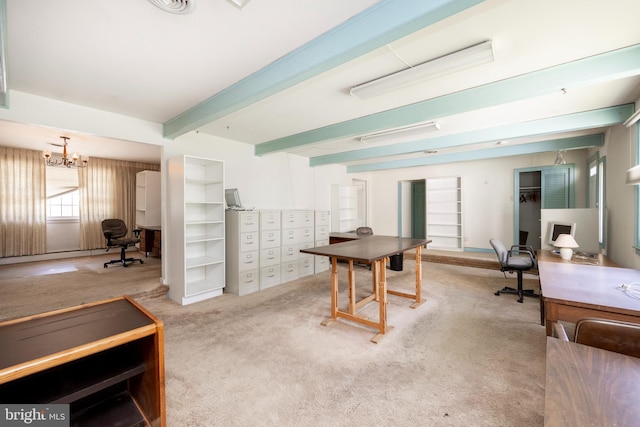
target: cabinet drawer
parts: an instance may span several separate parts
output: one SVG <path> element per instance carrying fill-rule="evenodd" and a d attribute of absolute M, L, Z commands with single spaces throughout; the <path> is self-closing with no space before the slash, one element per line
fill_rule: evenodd
<path fill-rule="evenodd" d="M 325 256 L 315 256 L 315 273 L 326 271 L 330 269 L 330 258 Z"/>
<path fill-rule="evenodd" d="M 260 289 L 265 289 L 277 285 L 281 283 L 281 269 L 279 264 L 275 266 L 264 267 L 261 269 L 260 280 Z"/>
<path fill-rule="evenodd" d="M 279 230 L 281 227 L 281 216 L 279 211 L 260 211 L 260 230 Z"/>
<path fill-rule="evenodd" d="M 281 263 L 280 248 L 272 248 L 266 249 L 261 250 L 260 259 L 260 266 L 264 267 L 267 266 L 279 264 Z"/>
<path fill-rule="evenodd" d="M 299 253 L 299 249 L 298 245 L 289 245 L 287 246 L 283 246 L 281 249 L 281 260 L 283 263 L 286 262 L 290 262 L 298 259 Z"/>
<path fill-rule="evenodd" d="M 281 235 L 279 230 L 268 230 L 266 231 L 262 231 L 260 235 L 260 246 L 262 249 L 269 248 L 275 248 L 280 247 L 281 241 Z"/>
<path fill-rule="evenodd" d="M 298 222 L 298 218 L 295 211 L 284 211 L 282 212 L 281 223 L 281 228 L 283 229 L 298 228 L 301 226 Z"/>
<path fill-rule="evenodd" d="M 314 232 L 314 228 L 312 227 L 304 227 L 299 230 L 299 241 L 302 242 L 313 242 L 315 233 Z"/>
<path fill-rule="evenodd" d="M 314 261 L 313 256 L 309 256 L 311 257 L 306 257 L 302 259 L 298 260 L 298 265 L 299 277 L 302 277 L 314 274 Z"/>
<path fill-rule="evenodd" d="M 240 252 L 245 252 L 257 250 L 259 249 L 258 232 L 252 233 L 240 233 Z"/>
<path fill-rule="evenodd" d="M 239 216 L 239 227 L 241 233 L 253 232 L 257 232 L 259 229 L 259 220 L 257 212 L 241 212 Z"/>
<path fill-rule="evenodd" d="M 295 229 L 283 229 L 282 232 L 282 245 L 290 245 L 298 243 L 302 240 L 300 240 L 301 233 L 301 229 L 297 228 Z"/>
<path fill-rule="evenodd" d="M 313 227 L 315 222 L 315 218 L 314 220 L 315 215 L 314 211 L 299 211 L 301 212 L 297 212 L 298 224 L 299 222 L 300 227 Z"/>
<path fill-rule="evenodd" d="M 323 240 L 328 240 L 329 238 L 330 231 L 329 230 L 329 226 L 316 226 L 315 233 L 315 239 L 316 241 Z"/>
<path fill-rule="evenodd" d="M 282 264 L 281 269 L 281 278 L 283 283 L 297 279 L 299 276 L 299 269 L 297 261 L 293 261 Z"/>
<path fill-rule="evenodd" d="M 329 226 L 330 224 L 330 212 L 328 211 L 316 211 L 315 216 L 315 225 L 318 226 Z"/>
<path fill-rule="evenodd" d="M 255 250 L 257 251 L 243 252 L 239 255 L 239 271 L 246 271 L 252 269 L 257 269 L 259 266 L 259 251 Z"/>
<path fill-rule="evenodd" d="M 258 291 L 260 289 L 259 270 L 258 268 L 240 273 L 239 278 L 239 295 L 243 295 L 254 292 Z"/>

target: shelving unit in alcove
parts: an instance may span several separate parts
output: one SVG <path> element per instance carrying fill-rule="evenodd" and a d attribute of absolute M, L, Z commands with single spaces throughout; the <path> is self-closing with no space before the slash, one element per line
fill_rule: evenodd
<path fill-rule="evenodd" d="M 427 206 L 427 238 L 433 241 L 429 244 L 429 248 L 462 251 L 463 247 L 462 202 L 462 190 L 460 177 L 449 177 L 445 178 L 434 178 L 426 180 Z"/>

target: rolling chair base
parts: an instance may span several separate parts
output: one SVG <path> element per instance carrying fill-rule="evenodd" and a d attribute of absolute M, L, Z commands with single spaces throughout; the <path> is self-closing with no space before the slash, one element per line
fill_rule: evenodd
<path fill-rule="evenodd" d="M 129 264 L 138 261 L 142 264 L 145 262 L 141 259 L 137 258 L 126 258 L 125 252 L 125 248 L 121 248 L 121 258 L 119 259 L 115 259 L 104 263 L 104 268 L 108 268 L 109 265 L 114 264 L 122 264 L 123 267 L 128 267 Z"/>
<path fill-rule="evenodd" d="M 496 297 L 502 294 L 514 294 L 519 296 L 518 301 L 519 303 L 523 303 L 523 296 L 532 297 L 539 297 L 539 294 L 536 294 L 534 290 L 529 289 L 525 290 L 519 290 L 514 288 L 508 287 L 504 287 L 504 288 L 495 292 Z"/>

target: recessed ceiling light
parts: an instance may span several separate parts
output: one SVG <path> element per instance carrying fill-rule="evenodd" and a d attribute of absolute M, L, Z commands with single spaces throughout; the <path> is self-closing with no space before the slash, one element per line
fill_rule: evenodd
<path fill-rule="evenodd" d="M 193 4 L 194 0 L 149 0 L 152 4 L 165 11 L 172 13 L 179 14 L 183 14 L 189 12 L 193 8 Z"/>

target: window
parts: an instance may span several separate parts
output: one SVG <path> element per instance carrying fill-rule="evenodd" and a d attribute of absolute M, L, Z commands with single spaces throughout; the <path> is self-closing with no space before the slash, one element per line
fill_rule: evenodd
<path fill-rule="evenodd" d="M 74 219 L 79 219 L 79 208 L 78 171 L 72 168 L 54 167 L 47 167 L 46 174 L 46 216 L 48 221 L 53 220 L 53 221 Z"/>
<path fill-rule="evenodd" d="M 47 198 L 46 214 L 47 218 L 72 217 L 79 217 L 79 193 L 77 189 L 63 194 Z"/>

